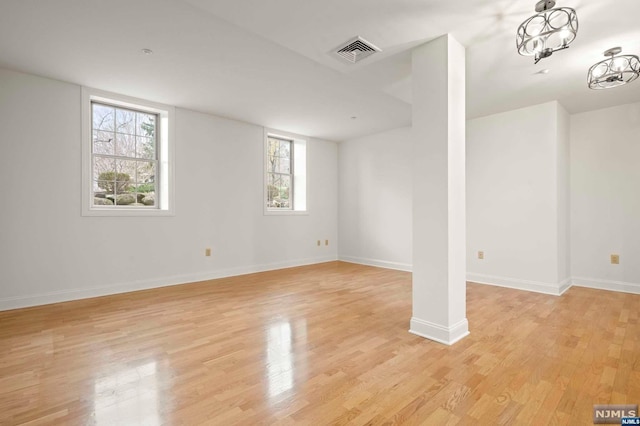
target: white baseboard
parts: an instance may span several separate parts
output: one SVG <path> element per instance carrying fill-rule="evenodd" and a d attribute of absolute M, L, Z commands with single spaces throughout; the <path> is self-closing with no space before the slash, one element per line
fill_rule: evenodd
<path fill-rule="evenodd" d="M 418 318 L 412 317 L 410 323 L 410 328 L 409 332 L 416 335 L 441 343 L 448 345 L 452 345 L 470 334 L 468 328 L 468 322 L 466 318 L 455 324 L 449 327 L 436 324 Z"/>
<path fill-rule="evenodd" d="M 349 263 L 361 264 L 363 265 L 379 267 L 383 268 L 403 271 L 410 272 L 412 271 L 412 265 L 403 263 L 372 259 L 349 256 L 339 255 L 338 260 Z"/>
<path fill-rule="evenodd" d="M 300 259 L 291 261 L 226 269 L 207 272 L 171 276 L 152 279 L 139 280 L 125 283 L 118 283 L 113 285 L 43 293 L 34 295 L 0 298 L 0 311 L 36 306 L 69 301 L 117 294 L 196 282 L 241 275 L 287 268 L 328 262 L 337 260 L 337 256 L 326 256 L 314 258 Z"/>
<path fill-rule="evenodd" d="M 535 292 L 559 296 L 563 294 L 573 286 L 583 287 L 635 294 L 640 294 L 640 283 L 634 283 L 579 277 L 574 277 L 566 278 L 558 284 L 486 275 L 474 273 L 467 273 L 467 281 L 482 284 Z M 372 259 L 351 256 L 339 255 L 338 260 L 346 262 L 397 270 L 412 272 L 412 265 L 408 264 Z"/>
<path fill-rule="evenodd" d="M 580 277 L 572 277 L 572 284 L 574 286 L 621 292 L 635 294 L 640 294 L 640 283 L 634 283 L 615 281 L 597 279 Z"/>
<path fill-rule="evenodd" d="M 558 284 L 559 291 L 559 295 L 562 295 L 568 290 L 572 287 L 572 278 L 570 277 L 562 281 Z"/>
<path fill-rule="evenodd" d="M 260 272 L 321 263 L 339 260 L 346 262 L 411 272 L 411 265 L 401 263 L 347 256 L 326 256 L 320 257 L 226 269 L 213 271 L 134 281 L 125 283 L 118 283 L 113 285 L 42 293 L 34 295 L 0 298 L 0 311 L 22 308 L 137 291 L 209 280 Z M 579 277 L 569 278 L 555 285 L 548 283 L 492 276 L 472 273 L 467 273 L 467 281 L 481 284 L 490 285 L 555 295 L 561 295 L 572 286 L 582 287 L 635 294 L 640 294 L 640 283 L 634 283 Z M 465 336 L 464 334 L 456 340 L 451 340 L 451 331 L 430 323 L 424 322 L 414 327 L 412 324 L 410 332 L 446 344 L 451 344 Z M 438 338 L 442 333 L 446 334 L 445 338 Z"/>
<path fill-rule="evenodd" d="M 535 292 L 552 295 L 559 296 L 571 287 L 571 279 L 568 278 L 557 284 L 534 281 L 509 278 L 485 275 L 474 273 L 467 273 L 467 281 L 480 284 L 491 285 L 502 287 Z"/>

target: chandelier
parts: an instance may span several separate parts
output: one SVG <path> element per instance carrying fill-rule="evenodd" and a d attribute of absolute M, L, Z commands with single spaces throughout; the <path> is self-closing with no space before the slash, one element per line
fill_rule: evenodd
<path fill-rule="evenodd" d="M 615 87 L 629 83 L 637 79 L 640 75 L 640 59 L 635 55 L 626 55 L 616 56 L 623 50 L 619 47 L 615 47 L 604 52 L 604 55 L 609 57 L 608 59 L 598 62 L 591 67 L 588 72 L 588 87 L 591 89 L 605 89 Z"/>
<path fill-rule="evenodd" d="M 566 7 L 554 8 L 555 4 L 555 0 L 541 0 L 536 4 L 535 9 L 537 14 L 529 18 L 520 25 L 517 32 L 517 47 L 519 55 L 528 56 L 534 56 L 536 65 L 542 59 L 550 56 L 556 51 L 568 48 L 570 43 L 576 38 L 578 27 L 578 22 L 576 13 L 574 9 Z"/>

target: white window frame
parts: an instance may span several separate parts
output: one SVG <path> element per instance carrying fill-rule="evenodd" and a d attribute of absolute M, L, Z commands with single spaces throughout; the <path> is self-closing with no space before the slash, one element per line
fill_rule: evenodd
<path fill-rule="evenodd" d="M 174 184 L 175 180 L 174 165 L 174 144 L 175 126 L 174 122 L 175 107 L 90 88 L 82 87 L 82 116 L 82 216 L 175 216 L 174 205 Z M 107 104 L 128 109 L 155 114 L 158 116 L 157 149 L 158 190 L 155 208 L 148 208 L 97 206 L 93 206 L 92 141 L 92 102 Z"/>
<path fill-rule="evenodd" d="M 292 133 L 273 129 L 264 128 L 263 159 L 263 211 L 264 215 L 309 215 L 307 191 L 308 171 L 307 161 L 308 143 L 306 137 Z M 285 209 L 270 208 L 267 206 L 268 198 L 268 171 L 266 166 L 268 158 L 268 141 L 269 137 L 292 141 L 291 158 L 292 176 L 291 193 L 290 197 L 292 197 L 291 208 Z"/>
<path fill-rule="evenodd" d="M 269 134 L 266 141 L 275 140 L 281 142 L 287 142 L 290 144 L 289 153 L 289 166 L 290 168 L 289 173 L 284 173 L 265 170 L 266 174 L 266 183 L 267 187 L 265 193 L 268 202 L 269 190 L 269 175 L 271 174 L 283 176 L 288 176 L 290 180 L 289 197 L 289 207 L 287 208 L 270 207 L 267 205 L 266 207 L 268 211 L 294 211 L 295 197 L 295 183 L 294 179 L 295 163 L 295 145 L 294 140 L 280 136 L 276 136 L 272 134 Z M 266 147 L 266 151 L 267 155 L 265 159 L 267 165 L 269 154 L 269 148 L 268 150 L 269 143 L 267 142 Z M 281 157 L 279 161 L 283 161 Z"/>

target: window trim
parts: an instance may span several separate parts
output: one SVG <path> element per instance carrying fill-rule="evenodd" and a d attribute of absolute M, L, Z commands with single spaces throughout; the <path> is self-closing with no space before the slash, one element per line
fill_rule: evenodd
<path fill-rule="evenodd" d="M 159 158 L 160 156 L 159 148 L 161 144 L 161 135 L 162 130 L 160 114 L 153 112 L 156 121 L 155 126 L 155 130 L 153 138 L 155 158 L 149 159 L 134 157 L 135 158 L 120 156 L 115 153 L 111 154 L 100 154 L 94 152 L 95 144 L 93 137 L 95 130 L 92 123 L 91 163 L 90 166 L 91 170 L 90 174 L 92 182 L 95 175 L 94 164 L 95 158 L 110 158 L 116 160 L 140 161 L 154 164 L 155 170 L 159 170 L 160 164 Z M 99 101 L 95 98 L 91 100 L 91 115 L 93 124 L 94 113 L 94 109 L 96 105 L 116 108 L 121 111 L 128 111 L 134 113 L 142 112 L 152 114 L 148 109 L 142 110 L 139 108 L 130 108 L 106 102 Z M 151 206 L 136 206 L 135 210 L 147 209 L 150 210 L 159 210 L 161 203 L 161 188 L 162 184 L 161 179 L 154 179 L 154 191 L 157 195 L 156 200 L 157 205 Z M 105 206 L 100 208 L 111 210 L 116 209 L 121 211 L 127 208 L 120 206 Z M 117 127 L 114 131 L 117 139 L 118 132 Z M 91 196 L 95 196 L 93 190 Z M 92 204 L 93 209 L 96 206 Z M 140 182 L 136 181 L 136 184 Z"/>
<path fill-rule="evenodd" d="M 295 151 L 295 142 L 293 139 L 275 135 L 272 133 L 268 133 L 265 149 L 266 154 L 265 157 L 265 168 L 267 163 L 269 155 L 268 150 L 268 140 L 273 139 L 284 142 L 290 142 L 289 160 L 290 173 L 270 172 L 269 170 L 265 170 L 266 180 L 265 199 L 268 203 L 268 196 L 269 192 L 268 187 L 269 182 L 268 178 L 270 174 L 289 176 L 290 181 L 289 208 L 276 208 L 265 206 L 268 211 L 273 212 L 278 212 L 295 211 L 294 205 L 295 203 L 295 163 L 294 159 Z"/>
<path fill-rule="evenodd" d="M 81 105 L 82 121 L 82 216 L 174 216 L 175 157 L 174 152 L 175 120 L 175 108 L 167 105 L 90 88 L 82 87 Z M 93 205 L 92 168 L 92 102 L 101 103 L 129 109 L 157 114 L 159 118 L 156 146 L 158 156 L 157 160 L 159 176 L 158 186 L 159 190 L 157 208 L 112 208 Z"/>
<path fill-rule="evenodd" d="M 308 215 L 309 211 L 307 191 L 308 189 L 308 157 L 307 153 L 308 149 L 308 138 L 297 134 L 271 129 L 264 127 L 262 168 L 263 173 L 263 214 L 266 216 L 275 215 L 273 216 L 284 215 Z M 267 206 L 268 198 L 268 172 L 266 168 L 268 157 L 268 141 L 269 137 L 292 141 L 291 156 L 291 173 L 292 179 L 290 196 L 292 199 L 291 208 L 285 209 L 272 209 Z M 306 148 L 304 153 L 306 170 L 305 171 L 306 178 L 304 183 L 305 201 L 305 209 L 295 210 L 296 199 L 295 192 L 297 187 L 303 186 L 296 182 L 296 163 L 295 159 L 296 145 L 301 143 L 305 144 Z"/>

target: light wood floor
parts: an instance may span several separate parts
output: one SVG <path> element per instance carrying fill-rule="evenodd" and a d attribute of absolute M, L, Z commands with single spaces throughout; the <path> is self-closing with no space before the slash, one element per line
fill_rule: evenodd
<path fill-rule="evenodd" d="M 451 348 L 407 333 L 411 310 L 411 274 L 332 261 L 332 263 L 0 313 L 0 424 L 285 424 L 487 424 L 590 424 L 594 403 L 640 403 L 640 296 L 574 287 L 561 297 L 557 297 L 474 284 L 468 285 L 468 313 L 471 335 Z"/>

